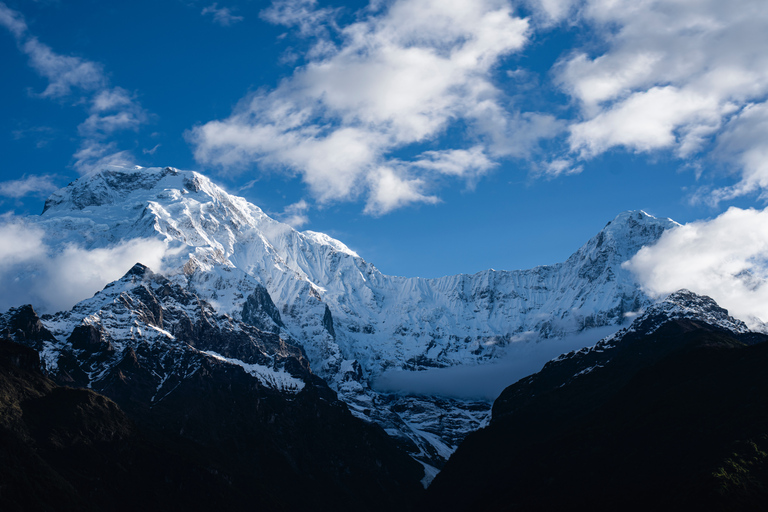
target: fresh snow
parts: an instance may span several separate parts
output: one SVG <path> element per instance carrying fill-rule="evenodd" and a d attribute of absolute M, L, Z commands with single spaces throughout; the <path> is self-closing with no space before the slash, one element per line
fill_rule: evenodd
<path fill-rule="evenodd" d="M 48 245 L 64 247 L 70 244 L 86 250 L 108 248 L 127 240 L 158 240 L 166 247 L 162 268 L 153 269 L 208 303 L 216 313 L 240 321 L 246 299 L 263 285 L 276 306 L 284 326 L 264 317 L 265 328 L 303 346 L 313 370 L 329 382 L 357 415 L 394 428 L 420 446 L 430 445 L 438 458 L 445 456 L 441 446 L 456 446 L 454 442 L 430 442 L 413 403 L 394 411 L 369 384 L 386 373 L 489 364 L 503 359 L 515 343 L 546 343 L 599 327 L 619 327 L 627 315 L 653 304 L 623 264 L 645 245 L 654 243 L 664 231 L 678 225 L 669 219 L 657 219 L 641 211 L 623 212 L 563 263 L 526 270 L 483 272 L 427 279 L 387 276 L 340 241 L 313 231 L 300 232 L 267 216 L 260 208 L 226 192 L 199 173 L 166 168 L 124 168 L 107 165 L 51 195 L 41 216 L 28 219 L 45 231 Z M 73 311 L 98 313 L 94 320 L 108 327 L 119 350 L 122 339 L 137 337 L 162 345 L 173 342 L 163 330 L 130 331 L 143 326 L 129 312 L 115 313 L 102 301 L 115 300 L 121 290 L 116 289 L 80 302 Z M 451 428 L 436 434 L 442 439 L 476 428 L 474 422 L 462 421 L 462 404 L 442 401 L 447 416 L 456 419 Z M 73 316 L 60 313 L 45 322 L 59 339 L 71 332 Z M 485 422 L 490 406 L 477 414 L 476 422 Z"/>
<path fill-rule="evenodd" d="M 214 358 L 243 368 L 249 374 L 257 378 L 262 385 L 281 391 L 292 393 L 298 393 L 304 388 L 305 384 L 302 380 L 295 377 L 283 370 L 275 370 L 263 365 L 246 363 L 238 359 L 225 357 L 213 351 L 201 351 L 201 352 Z"/>

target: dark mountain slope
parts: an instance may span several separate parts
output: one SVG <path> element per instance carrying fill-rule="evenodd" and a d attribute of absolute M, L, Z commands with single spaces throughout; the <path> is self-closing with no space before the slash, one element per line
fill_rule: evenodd
<path fill-rule="evenodd" d="M 0 340 L 0 509 L 7 511 L 52 510 L 58 511 L 163 509 L 174 510 L 235 505 L 238 499 L 231 499 L 231 485 L 204 465 L 182 454 L 170 451 L 163 445 L 141 433 L 113 401 L 89 390 L 58 387 L 39 371 L 39 358 L 35 351 L 9 341 Z"/>
<path fill-rule="evenodd" d="M 684 507 L 705 510 L 763 510 L 768 496 L 768 372 L 768 345 L 762 336 L 719 322 L 710 315 L 677 315 L 651 310 L 626 331 L 590 349 L 570 354 L 548 364 L 542 371 L 507 388 L 494 405 L 494 418 L 490 426 L 467 437 L 428 491 L 428 505 L 449 510 L 670 510 Z"/>
<path fill-rule="evenodd" d="M 267 332 L 206 313 L 208 307 L 182 290 L 175 289 L 144 268 L 136 267 L 120 282 L 126 285 L 115 301 L 105 300 L 99 312 L 107 319 L 133 315 L 138 321 L 121 323 L 111 331 L 102 324 L 79 323 L 62 343 L 44 329 L 31 306 L 8 311 L 0 329 L 24 344 L 44 350 L 61 347 L 53 376 L 63 383 L 92 385 L 111 399 L 88 390 L 59 387 L 40 372 L 38 352 L 13 344 L 2 370 L 3 458 L 7 461 L 0 473 L 0 510 L 134 510 L 148 508 L 170 510 L 234 510 L 249 509 L 278 510 L 379 510 L 406 509 L 423 491 L 419 482 L 423 474 L 421 466 L 401 451 L 380 427 L 356 419 L 323 380 L 311 373 L 300 349 Z M 163 344 L 155 339 L 118 337 L 126 323 L 147 331 L 150 324 L 171 342 Z M 301 387 L 286 388 L 275 381 L 266 383 L 247 371 L 250 367 L 264 368 L 291 383 L 301 379 Z M 277 365 L 281 371 L 258 365 L 261 361 Z M 191 304 L 186 309 L 192 316 L 181 313 L 178 305 Z M 227 355 L 211 357 L 203 348 Z M 247 359 L 235 365 L 229 357 Z"/>

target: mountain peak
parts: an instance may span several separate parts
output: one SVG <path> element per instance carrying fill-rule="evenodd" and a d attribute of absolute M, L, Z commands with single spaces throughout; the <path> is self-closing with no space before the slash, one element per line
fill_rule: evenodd
<path fill-rule="evenodd" d="M 644 314 L 633 322 L 629 329 L 636 325 L 635 330 L 643 329 L 652 332 L 655 324 L 672 319 L 687 319 L 698 320 L 734 333 L 745 333 L 751 331 L 744 322 L 730 316 L 727 310 L 719 306 L 715 300 L 708 296 L 699 295 L 687 289 L 681 289 L 671 294 L 664 300 L 649 307 Z"/>
<path fill-rule="evenodd" d="M 137 263 L 124 275 L 123 279 L 129 276 L 134 276 L 143 277 L 147 274 L 150 278 L 153 274 L 153 273 L 148 267 L 141 263 Z"/>
<path fill-rule="evenodd" d="M 615 255 L 617 264 L 622 263 L 634 255 L 643 246 L 654 244 L 666 230 L 679 226 L 679 224 L 667 218 L 657 218 L 641 210 L 629 210 L 619 214 L 572 256 L 580 259 L 599 260 L 607 258 L 608 252 Z"/>
<path fill-rule="evenodd" d="M 159 188 L 173 188 L 190 192 L 198 192 L 202 190 L 212 192 L 218 188 L 207 177 L 192 171 L 183 171 L 170 167 L 145 168 L 137 166 L 131 168 L 109 165 L 98 168 L 71 183 L 66 187 L 55 192 L 46 200 L 43 213 L 56 209 L 77 210 L 124 202 L 131 194 L 142 191 L 148 191 Z"/>
<path fill-rule="evenodd" d="M 641 236 L 650 234 L 654 236 L 656 232 L 660 227 L 662 231 L 669 228 L 679 226 L 679 224 L 668 218 L 658 218 L 642 210 L 628 210 L 618 214 L 614 219 L 607 223 L 600 233 L 610 234 L 616 237 L 624 237 L 629 234 L 632 235 Z"/>

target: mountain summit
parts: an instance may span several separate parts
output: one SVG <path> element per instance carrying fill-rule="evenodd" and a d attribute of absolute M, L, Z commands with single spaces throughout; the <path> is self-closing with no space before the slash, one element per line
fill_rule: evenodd
<path fill-rule="evenodd" d="M 563 263 L 515 271 L 487 271 L 428 279 L 387 276 L 341 242 L 321 233 L 298 231 L 267 216 L 260 208 L 223 190 L 201 174 L 169 168 L 124 168 L 109 166 L 81 178 L 49 197 L 42 215 L 28 220 L 44 230 L 48 244 L 62 247 L 70 243 L 88 250 L 106 248 L 127 240 L 154 240 L 166 248 L 161 272 L 168 285 L 205 305 L 206 316 L 226 315 L 231 321 L 254 326 L 302 349 L 315 373 L 328 381 L 359 419 L 380 423 L 423 463 L 439 467 L 466 433 L 485 422 L 489 406 L 445 399 L 437 407 L 431 398 L 383 397 L 370 386 L 382 373 L 393 370 L 411 371 L 492 362 L 508 355 L 510 346 L 523 340 L 534 341 L 560 337 L 597 327 L 620 326 L 628 315 L 653 303 L 621 264 L 677 223 L 638 211 L 623 212 Z M 62 344 L 76 324 L 95 325 L 91 319 L 104 306 L 94 298 L 83 301 L 71 311 L 41 320 Z M 447 421 L 436 423 L 423 410 L 433 410 Z M 112 325 L 103 318 L 99 330 Z M 97 376 L 95 366 L 83 373 Z M 161 386 L 162 373 L 158 373 L 156 386 Z M 152 331 L 142 327 L 142 337 Z"/>

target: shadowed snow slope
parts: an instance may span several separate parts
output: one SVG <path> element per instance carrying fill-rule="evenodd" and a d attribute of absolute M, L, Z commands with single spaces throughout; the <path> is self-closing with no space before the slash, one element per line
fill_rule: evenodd
<path fill-rule="evenodd" d="M 329 381 L 358 417 L 381 423 L 391 434 L 397 432 L 409 450 L 423 461 L 437 466 L 457 444 L 457 429 L 467 432 L 483 422 L 486 415 L 472 407 L 471 420 L 449 432 L 421 429 L 412 407 L 394 404 L 370 389 L 369 383 L 391 370 L 409 371 L 493 362 L 507 355 L 510 344 L 545 342 L 596 327 L 619 326 L 629 316 L 653 303 L 622 265 L 643 246 L 655 243 L 665 230 L 677 225 L 669 219 L 657 219 L 641 211 L 623 212 L 563 263 L 516 271 L 488 271 L 429 279 L 387 276 L 337 240 L 320 233 L 298 231 L 267 216 L 260 208 L 228 193 L 198 173 L 166 168 L 133 168 L 105 167 L 76 181 L 48 198 L 42 216 L 27 219 L 45 232 L 45 242 L 52 246 L 76 245 L 86 250 L 111 247 L 126 240 L 160 240 L 166 247 L 161 273 L 173 284 L 204 301 L 216 314 L 249 324 L 301 345 L 315 372 Z M 445 413 L 460 424 L 468 408 L 456 401 L 456 409 Z"/>

